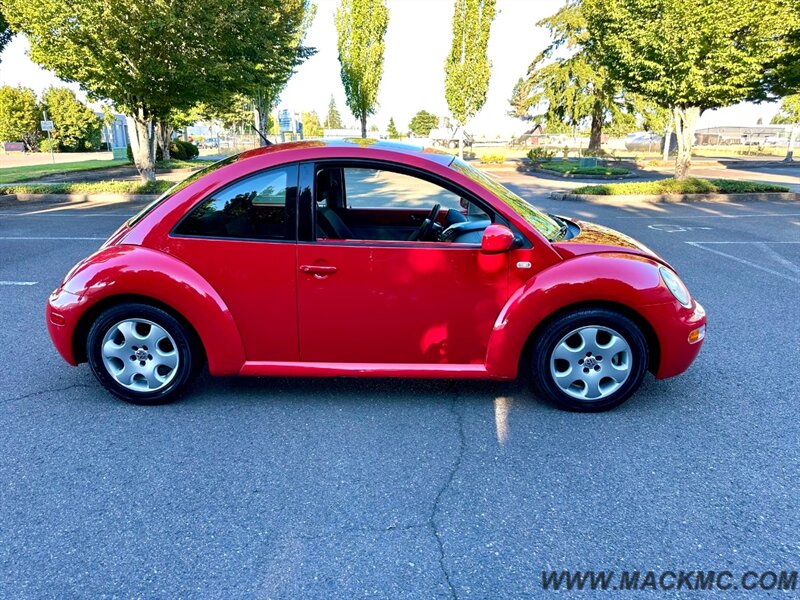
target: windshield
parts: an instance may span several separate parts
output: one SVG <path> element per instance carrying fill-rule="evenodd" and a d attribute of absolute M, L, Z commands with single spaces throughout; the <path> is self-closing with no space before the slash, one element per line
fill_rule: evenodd
<path fill-rule="evenodd" d="M 171 187 L 156 199 L 147 205 L 130 219 L 127 223 L 128 227 L 132 227 L 141 220 L 154 209 L 165 200 L 186 187 L 195 181 L 211 172 L 220 168 L 236 160 L 239 155 L 233 155 L 209 165 L 209 166 L 194 173 L 182 181 Z"/>
<path fill-rule="evenodd" d="M 511 191 L 484 173 L 455 157 L 450 166 L 500 199 L 521 216 L 538 231 L 549 240 L 554 240 L 562 233 L 562 227 L 555 220 L 538 210 Z"/>

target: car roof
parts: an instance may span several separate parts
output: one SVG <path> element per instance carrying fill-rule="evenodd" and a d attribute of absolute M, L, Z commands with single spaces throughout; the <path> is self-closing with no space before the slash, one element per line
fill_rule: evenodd
<path fill-rule="evenodd" d="M 365 157 L 374 158 L 383 153 L 387 155 L 387 160 L 392 155 L 402 154 L 428 160 L 447 167 L 454 159 L 453 155 L 434 148 L 426 148 L 404 143 L 385 141 L 368 138 L 346 138 L 344 139 L 318 140 L 310 140 L 281 143 L 246 151 L 238 155 L 236 160 L 241 160 L 268 156 L 276 158 L 278 154 L 287 153 L 291 155 L 298 155 L 297 160 L 302 160 L 307 151 L 312 151 L 316 157 L 322 156 L 327 158 L 352 157 L 354 150 L 363 149 Z"/>

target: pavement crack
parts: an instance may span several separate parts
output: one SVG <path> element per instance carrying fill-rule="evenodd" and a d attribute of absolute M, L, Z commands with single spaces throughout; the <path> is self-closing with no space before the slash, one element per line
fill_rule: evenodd
<path fill-rule="evenodd" d="M 458 596 L 445 562 L 445 551 L 437 518 L 442 498 L 451 486 L 460 467 L 466 449 L 466 438 L 464 430 L 463 417 L 455 407 L 458 400 L 457 392 L 451 404 L 450 409 L 455 418 L 459 442 L 458 451 L 448 476 L 438 491 L 436 495 L 428 521 L 428 525 L 436 540 L 439 551 L 439 564 L 449 590 L 451 599 L 458 600 Z"/>
<path fill-rule="evenodd" d="M 50 388 L 27 393 L 19 396 L 4 398 L 1 400 L 4 403 L 22 400 L 49 393 L 53 393 L 66 391 L 78 388 L 89 388 L 94 386 L 87 384 L 72 384 L 68 386 L 59 388 Z"/>

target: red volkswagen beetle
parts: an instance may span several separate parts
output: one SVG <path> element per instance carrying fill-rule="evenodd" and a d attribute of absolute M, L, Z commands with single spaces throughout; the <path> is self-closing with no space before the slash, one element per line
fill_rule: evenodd
<path fill-rule="evenodd" d="M 60 354 L 72 365 L 88 361 L 96 377 L 113 394 L 137 404 L 158 404 L 174 399 L 206 363 L 211 375 L 413 377 L 509 380 L 528 373 L 537 392 L 564 409 L 605 410 L 624 402 L 639 386 L 648 369 L 661 379 L 683 373 L 697 355 L 705 334 L 705 314 L 668 263 L 631 238 L 596 225 L 543 214 L 485 174 L 449 155 L 395 144 L 358 141 L 288 143 L 246 152 L 215 164 L 180 183 L 120 227 L 99 250 L 75 266 L 49 298 L 46 317 L 50 335 Z"/>

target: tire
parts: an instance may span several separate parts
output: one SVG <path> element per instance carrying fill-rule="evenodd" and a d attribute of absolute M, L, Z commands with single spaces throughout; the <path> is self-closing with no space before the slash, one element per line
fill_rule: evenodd
<path fill-rule="evenodd" d="M 642 330 L 629 318 L 615 311 L 604 309 L 584 309 L 560 316 L 548 323 L 534 342 L 530 360 L 531 382 L 535 391 L 561 409 L 584 412 L 597 412 L 611 409 L 623 403 L 640 387 L 649 363 L 648 346 Z"/>
<path fill-rule="evenodd" d="M 130 403 L 141 405 L 156 405 L 171 402 L 178 398 L 201 366 L 201 354 L 190 330 L 173 316 L 159 308 L 139 303 L 126 303 L 111 308 L 100 314 L 91 327 L 87 339 L 87 355 L 90 366 L 96 378 L 109 392 Z"/>

